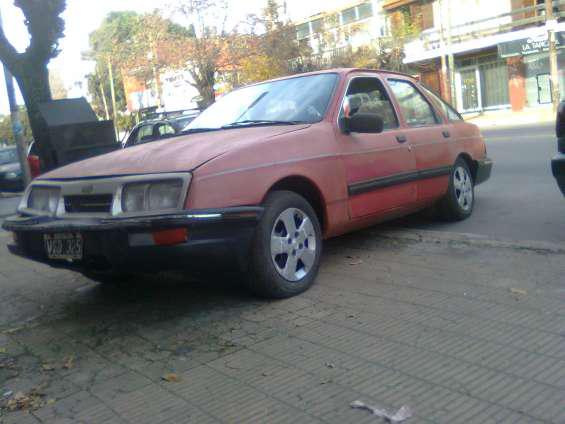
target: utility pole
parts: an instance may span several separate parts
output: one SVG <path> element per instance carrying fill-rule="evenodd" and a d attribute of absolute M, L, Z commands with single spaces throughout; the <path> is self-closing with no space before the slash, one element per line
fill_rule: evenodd
<path fill-rule="evenodd" d="M 557 54 L 555 32 L 555 26 L 558 20 L 554 19 L 553 8 L 553 0 L 545 0 L 546 10 L 546 26 L 548 33 L 549 53 L 551 84 L 552 103 L 553 103 L 554 112 L 556 112 L 560 101 L 560 94 L 558 70 Z"/>
<path fill-rule="evenodd" d="M 455 76 L 455 70 L 454 57 L 452 49 L 452 34 L 451 29 L 452 25 L 451 14 L 451 5 L 450 0 L 444 0 L 447 14 L 447 48 L 448 62 L 449 76 L 450 98 L 452 104 L 457 108 L 456 99 Z"/>
<path fill-rule="evenodd" d="M 441 83 L 441 89 L 444 99 L 452 104 L 450 84 L 449 80 L 450 80 L 448 68 L 448 60 L 446 54 L 441 54 L 441 76 L 442 74 Z M 442 48 L 446 49 L 447 42 L 446 44 L 445 30 L 443 20 L 441 20 L 440 25 L 440 40 Z"/>
<path fill-rule="evenodd" d="M 3 67 L 7 94 L 9 102 L 10 111 L 13 135 L 16 143 L 19 161 L 21 169 L 24 185 L 27 187 L 31 180 L 31 176 L 27 156 L 27 149 L 28 147 L 26 141 L 23 136 L 23 130 L 19 116 L 19 109 L 15 98 L 14 81 L 13 76 L 5 64 Z M 2 19 L 0 14 L 0 29 L 2 26 Z"/>
<path fill-rule="evenodd" d="M 108 69 L 110 86 L 111 96 L 113 115 L 113 120 L 115 132 L 116 140 L 119 141 L 119 136 L 117 126 L 117 119 L 116 100 L 115 89 L 113 75 L 113 69 L 112 64 L 110 60 L 108 60 L 107 65 L 108 65 Z"/>

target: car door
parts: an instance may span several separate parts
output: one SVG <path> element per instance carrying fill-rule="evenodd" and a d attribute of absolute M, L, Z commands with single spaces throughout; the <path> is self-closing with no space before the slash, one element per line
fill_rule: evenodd
<path fill-rule="evenodd" d="M 451 154 L 449 145 L 452 135 L 447 124 L 414 82 L 399 75 L 386 79 L 400 111 L 402 120 L 402 135 L 413 149 L 415 157 L 417 172 L 417 200 L 423 202 L 441 197 L 446 191 L 452 164 Z"/>
<path fill-rule="evenodd" d="M 357 75 L 350 78 L 342 103 L 339 119 L 359 113 L 372 113 L 380 116 L 384 124 L 383 133 L 350 133 L 338 132 L 338 137 L 342 151 L 342 158 L 346 174 L 349 198 L 349 211 L 351 219 L 396 211 L 416 201 L 416 192 L 415 183 L 409 178 L 416 169 L 415 159 L 410 147 L 399 134 L 399 118 L 381 79 L 375 75 L 365 76 Z"/>

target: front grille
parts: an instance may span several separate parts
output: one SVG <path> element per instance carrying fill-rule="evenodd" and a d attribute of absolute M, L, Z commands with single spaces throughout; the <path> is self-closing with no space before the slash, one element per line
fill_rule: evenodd
<path fill-rule="evenodd" d="M 65 211 L 68 213 L 110 213 L 113 200 L 113 196 L 110 194 L 101 194 L 99 195 L 83 195 L 65 196 L 64 200 L 65 206 Z"/>

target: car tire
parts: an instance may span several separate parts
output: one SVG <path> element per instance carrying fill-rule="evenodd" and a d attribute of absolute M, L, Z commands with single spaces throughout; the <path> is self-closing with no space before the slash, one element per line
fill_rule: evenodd
<path fill-rule="evenodd" d="M 474 191 L 474 183 L 471 171 L 466 161 L 459 157 L 451 169 L 448 190 L 444 197 L 439 204 L 439 209 L 440 215 L 444 220 L 451 221 L 460 221 L 468 218 L 473 212 L 475 198 Z"/>
<path fill-rule="evenodd" d="M 264 203 L 265 211 L 256 230 L 252 244 L 247 285 L 251 292 L 261 297 L 278 299 L 292 297 L 305 291 L 313 284 L 318 272 L 322 248 L 321 227 L 317 216 L 311 205 L 301 196 L 291 191 L 274 191 L 268 195 Z"/>

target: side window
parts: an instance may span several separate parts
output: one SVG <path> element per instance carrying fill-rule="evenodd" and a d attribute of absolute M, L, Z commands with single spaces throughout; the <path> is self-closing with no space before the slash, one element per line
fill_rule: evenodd
<path fill-rule="evenodd" d="M 462 121 L 463 119 L 459 113 L 455 109 L 442 99 L 433 92 L 425 87 L 423 87 L 425 91 L 432 100 L 432 101 L 436 107 L 442 110 L 447 117 L 450 122 Z"/>
<path fill-rule="evenodd" d="M 140 144 L 150 140 L 153 136 L 153 129 L 152 125 L 145 125 L 139 128 L 135 142 L 135 144 Z"/>
<path fill-rule="evenodd" d="M 401 111 L 405 118 L 408 125 L 412 127 L 426 126 L 438 124 L 439 120 L 434 112 L 432 107 L 425 98 L 416 88 L 412 83 L 403 80 L 389 79 L 388 82 L 399 104 Z"/>
<path fill-rule="evenodd" d="M 357 113 L 372 113 L 378 115 L 383 121 L 385 130 L 398 128 L 398 120 L 392 104 L 380 80 L 376 78 L 367 77 L 365 78 L 354 78 L 350 84 L 344 102 L 349 105 L 349 117 Z M 341 117 L 344 113 L 344 109 L 342 106 Z"/>
<path fill-rule="evenodd" d="M 175 131 L 172 126 L 171 126 L 167 124 L 161 124 L 160 126 L 159 124 L 158 130 L 159 136 L 174 135 L 175 133 Z"/>

